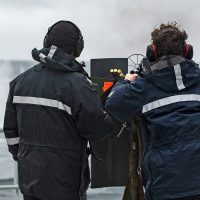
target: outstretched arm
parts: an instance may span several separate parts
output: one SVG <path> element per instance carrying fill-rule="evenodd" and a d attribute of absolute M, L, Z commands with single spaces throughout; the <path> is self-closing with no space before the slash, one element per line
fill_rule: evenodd
<path fill-rule="evenodd" d="M 144 96 L 144 87 L 143 83 L 140 78 L 137 79 L 131 82 L 129 81 L 131 80 L 122 80 L 116 83 L 116 84 L 108 97 L 106 104 L 106 110 L 111 114 L 117 119 L 122 122 L 129 122 L 133 118 L 140 115 L 142 113 L 142 109 Z"/>

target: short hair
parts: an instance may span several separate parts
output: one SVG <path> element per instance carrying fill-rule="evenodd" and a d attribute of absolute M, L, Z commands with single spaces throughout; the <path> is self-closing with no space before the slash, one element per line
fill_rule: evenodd
<path fill-rule="evenodd" d="M 154 30 L 151 34 L 153 44 L 157 45 L 156 46 L 157 56 L 159 57 L 167 55 L 185 55 L 185 45 L 186 45 L 185 41 L 188 37 L 188 36 L 184 29 L 183 31 L 180 27 L 176 22 L 169 22 L 166 24 L 161 24 L 158 28 L 154 28 Z"/>

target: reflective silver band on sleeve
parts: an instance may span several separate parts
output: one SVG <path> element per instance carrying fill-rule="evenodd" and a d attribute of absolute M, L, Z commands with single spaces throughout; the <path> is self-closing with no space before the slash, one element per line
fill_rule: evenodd
<path fill-rule="evenodd" d="M 145 187 L 143 185 L 143 191 L 145 195 L 146 190 L 145 192 Z"/>
<path fill-rule="evenodd" d="M 41 62 L 42 62 L 46 63 L 45 58 L 47 57 L 51 59 L 52 59 L 53 56 L 57 49 L 57 47 L 53 45 L 52 45 L 47 56 L 46 56 L 42 53 L 39 54 L 39 55 Z"/>
<path fill-rule="evenodd" d="M 16 137 L 14 138 L 6 138 L 6 141 L 8 145 L 14 145 L 19 144 L 20 137 Z"/>
<path fill-rule="evenodd" d="M 40 53 L 39 56 L 41 61 L 45 63 L 47 62 L 45 60 L 46 56 L 44 54 Z"/>
<path fill-rule="evenodd" d="M 111 91 L 109 95 L 108 94 L 108 98 L 112 96 L 114 92 L 115 91 Z"/>
<path fill-rule="evenodd" d="M 142 112 L 145 113 L 154 109 L 164 106 L 169 105 L 175 103 L 187 101 L 200 101 L 200 95 L 194 94 L 188 94 L 184 95 L 177 95 L 164 98 L 154 101 L 144 105 L 143 108 Z"/>
<path fill-rule="evenodd" d="M 85 76 L 87 81 L 91 84 L 89 85 L 93 85 L 92 81 L 86 76 Z"/>
<path fill-rule="evenodd" d="M 39 105 L 51 107 L 58 108 L 58 109 L 66 111 L 68 114 L 72 115 L 71 110 L 71 108 L 65 104 L 57 100 L 55 100 L 44 98 L 37 97 L 23 96 L 14 96 L 13 99 L 13 103 L 18 104 L 28 104 Z"/>
<path fill-rule="evenodd" d="M 176 81 L 177 87 L 180 91 L 181 90 L 185 88 L 182 77 L 180 64 L 178 64 L 174 66 L 174 70 L 176 78 Z"/>
<path fill-rule="evenodd" d="M 54 54 L 57 49 L 57 47 L 53 45 L 52 45 L 48 54 L 47 57 L 51 59 L 52 58 Z"/>

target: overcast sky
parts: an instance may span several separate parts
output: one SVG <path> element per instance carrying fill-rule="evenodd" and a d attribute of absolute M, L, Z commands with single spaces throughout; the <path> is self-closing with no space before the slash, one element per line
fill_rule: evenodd
<path fill-rule="evenodd" d="M 185 29 L 189 36 L 188 40 L 194 47 L 194 60 L 200 61 L 200 0 L 97 0 L 59 0 L 55 1 L 51 0 L 0 0 L 0 26 L 1 34 L 0 41 L 1 45 L 0 52 L 0 59 L 16 59 L 31 60 L 31 51 L 34 47 L 41 48 L 44 36 L 49 26 L 59 20 L 70 20 L 77 24 L 82 31 L 85 42 L 85 48 L 80 59 L 87 60 L 91 58 L 114 57 L 127 57 L 133 53 L 141 53 L 145 54 L 146 47 L 150 42 L 150 35 L 155 26 L 163 22 L 176 21 Z"/>

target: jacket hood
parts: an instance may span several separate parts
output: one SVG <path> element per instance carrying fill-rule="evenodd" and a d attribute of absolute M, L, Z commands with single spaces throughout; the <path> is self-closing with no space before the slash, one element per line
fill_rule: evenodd
<path fill-rule="evenodd" d="M 186 59 L 180 56 L 175 56 L 171 55 L 173 56 L 164 56 L 160 58 L 157 62 L 150 66 L 151 73 L 147 75 L 146 74 L 146 79 L 156 86 L 166 91 L 171 92 L 176 92 L 184 89 L 199 83 L 200 79 L 200 70 L 198 64 L 191 60 Z"/>
<path fill-rule="evenodd" d="M 82 64 L 81 64 L 74 59 L 73 57 L 68 54 L 62 49 L 55 46 L 51 46 L 51 48 L 44 48 L 40 50 L 37 50 L 35 47 L 32 51 L 32 55 L 33 59 L 41 63 L 42 65 L 50 70 L 53 70 L 65 72 L 78 72 L 88 77 L 89 77 L 87 73 L 83 68 Z"/>

